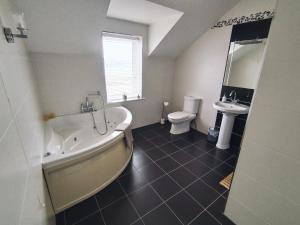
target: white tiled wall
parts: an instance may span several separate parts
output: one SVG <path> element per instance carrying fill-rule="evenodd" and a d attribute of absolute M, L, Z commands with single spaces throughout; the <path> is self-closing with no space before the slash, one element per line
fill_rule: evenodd
<path fill-rule="evenodd" d="M 53 213 L 43 177 L 41 165 L 41 159 L 44 147 L 43 140 L 43 124 L 41 119 L 41 115 L 36 95 L 35 86 L 29 62 L 23 40 L 18 40 L 13 44 L 8 44 L 1 32 L 0 39 L 0 185 L 0 225 L 37 225 L 54 224 L 54 220 Z M 0 0 L 0 20 L 1 26 L 16 27 L 16 25 L 12 18 L 11 9 L 8 0 Z"/>
<path fill-rule="evenodd" d="M 195 95 L 201 97 L 202 100 L 197 117 L 197 129 L 202 132 L 207 133 L 208 128 L 214 126 L 216 118 L 217 112 L 213 107 L 213 103 L 219 99 L 221 91 L 223 79 L 231 33 L 232 26 L 225 26 L 221 28 L 210 29 L 200 36 L 189 49 L 188 49 L 177 59 L 176 64 L 172 97 L 172 102 L 174 110 L 178 110 L 182 108 L 184 95 Z M 272 11 L 274 8 L 276 0 L 242 0 L 225 14 L 219 21 L 242 16 L 245 16 L 262 11 L 268 10 Z"/>
<path fill-rule="evenodd" d="M 225 212 L 233 221 L 240 225 L 256 224 L 281 225 L 286 224 L 293 225 L 300 224 L 300 137 L 300 37 L 300 2 L 296 0 L 279 0 L 277 10 L 270 30 L 268 47 L 257 90 L 247 124 L 241 152 Z"/>

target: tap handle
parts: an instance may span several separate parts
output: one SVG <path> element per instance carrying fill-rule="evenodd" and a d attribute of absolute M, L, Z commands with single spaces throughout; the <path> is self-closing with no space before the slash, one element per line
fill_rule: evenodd
<path fill-rule="evenodd" d="M 89 101 L 87 96 L 86 98 L 86 106 L 88 109 L 89 105 Z"/>

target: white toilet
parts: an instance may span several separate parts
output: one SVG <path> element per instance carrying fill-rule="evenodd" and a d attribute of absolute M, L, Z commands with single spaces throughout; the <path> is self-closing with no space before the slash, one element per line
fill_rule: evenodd
<path fill-rule="evenodd" d="M 184 99 L 184 104 L 183 111 L 177 112 L 175 112 L 168 114 L 168 119 L 172 124 L 171 128 L 170 133 L 175 134 L 181 134 L 189 131 L 190 129 L 190 122 L 197 117 L 196 116 L 196 115 L 198 111 L 200 100 L 200 98 L 198 98 L 191 96 L 185 96 Z"/>

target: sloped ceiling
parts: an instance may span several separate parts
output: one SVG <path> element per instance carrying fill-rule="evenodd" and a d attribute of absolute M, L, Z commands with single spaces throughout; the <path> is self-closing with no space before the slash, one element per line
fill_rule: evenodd
<path fill-rule="evenodd" d="M 95 45 L 99 40 L 99 31 L 104 30 L 108 23 L 107 12 L 109 4 L 109 0 L 10 0 L 16 5 L 18 9 L 24 11 L 26 21 L 30 29 L 30 38 L 26 41 L 30 51 L 35 52 L 68 53 L 95 53 L 97 50 Z M 183 52 L 187 48 L 202 34 L 240 0 L 148 0 L 176 10 L 182 11 L 184 14 L 181 18 L 160 43 L 153 53 L 155 55 L 166 56 L 175 58 Z M 136 26 L 146 26 L 144 25 L 136 24 Z"/>
<path fill-rule="evenodd" d="M 155 55 L 159 55 L 175 57 L 179 56 L 182 52 L 186 49 L 200 36 L 216 22 L 230 9 L 241 0 L 148 0 L 177 10 L 184 12 L 184 14 L 178 22 L 168 34 L 162 41 L 152 54 Z"/>
<path fill-rule="evenodd" d="M 149 25 L 148 38 L 148 54 L 150 55 L 182 16 L 184 13 L 180 11 L 176 10 L 145 0 L 110 0 L 110 4 L 108 9 L 107 16 L 113 18 Z"/>

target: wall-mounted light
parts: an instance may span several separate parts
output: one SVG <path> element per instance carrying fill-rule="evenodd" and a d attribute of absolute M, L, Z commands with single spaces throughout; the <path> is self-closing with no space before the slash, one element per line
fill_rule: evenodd
<path fill-rule="evenodd" d="M 14 43 L 14 38 L 28 38 L 28 34 L 27 36 L 26 31 L 27 31 L 24 19 L 24 13 L 16 15 L 13 15 L 13 16 L 16 21 L 17 25 L 16 29 L 20 32 L 16 34 L 13 33 L 11 28 L 7 27 L 4 27 L 3 30 L 5 36 L 8 43 Z"/>

